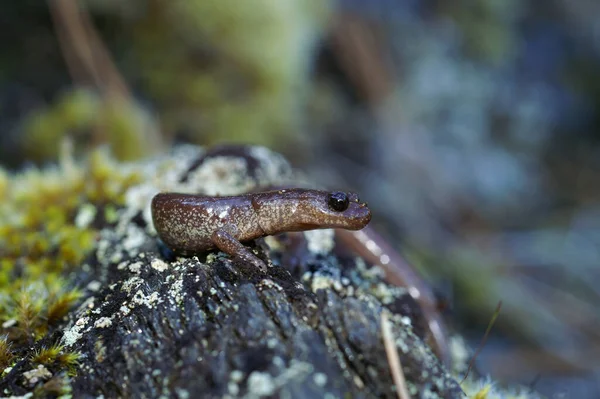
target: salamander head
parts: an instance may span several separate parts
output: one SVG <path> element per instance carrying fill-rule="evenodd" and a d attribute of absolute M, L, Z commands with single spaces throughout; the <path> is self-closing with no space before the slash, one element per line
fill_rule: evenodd
<path fill-rule="evenodd" d="M 301 224 L 306 227 L 319 228 L 342 228 L 352 230 L 357 230 L 361 229 L 367 225 L 371 218 L 371 213 L 366 203 L 360 202 L 356 193 L 314 191 L 310 190 L 305 193 L 307 201 L 300 201 L 305 204 L 302 210 L 302 219 Z"/>

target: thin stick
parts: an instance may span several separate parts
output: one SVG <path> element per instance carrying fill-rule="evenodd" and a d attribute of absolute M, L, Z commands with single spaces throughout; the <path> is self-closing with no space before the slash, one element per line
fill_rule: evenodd
<path fill-rule="evenodd" d="M 502 304 L 502 301 L 499 301 L 495 311 L 490 321 L 486 330 L 483 338 L 480 344 L 475 353 L 471 359 L 469 363 L 467 371 L 465 375 L 461 381 L 461 385 L 465 381 L 469 374 L 473 366 L 474 362 L 487 341 L 490 332 L 500 312 Z"/>
<path fill-rule="evenodd" d="M 77 0 L 47 0 L 61 50 L 70 73 L 76 84 L 81 85 L 89 85 L 95 88 L 101 97 L 103 107 L 118 107 L 124 104 L 135 104 L 134 100 L 124 78 L 120 73 L 109 51 L 95 27 L 87 9 L 81 6 Z M 147 150 L 155 150 L 161 146 L 162 138 L 154 128 L 136 132 L 139 144 L 144 143 Z M 93 127 L 91 134 L 93 144 L 109 141 L 103 120 L 99 120 Z"/>
<path fill-rule="evenodd" d="M 404 375 L 396 347 L 391 326 L 389 319 L 388 312 L 384 310 L 381 314 L 381 327 L 383 340 L 385 349 L 393 380 L 396 386 L 398 398 L 401 399 L 411 399 L 407 389 Z"/>
<path fill-rule="evenodd" d="M 84 34 L 81 32 L 80 25 L 76 23 L 78 10 L 70 1 L 54 0 L 48 2 L 50 12 L 59 44 L 61 50 L 70 74 L 75 83 L 81 86 L 90 85 L 98 88 L 101 84 L 100 74 L 93 62 L 92 48 L 89 45 Z"/>
<path fill-rule="evenodd" d="M 117 96 L 130 100 L 131 96 L 129 89 L 124 79 L 116 66 L 112 57 L 97 31 L 90 17 L 89 13 L 81 9 L 80 12 L 80 23 L 82 28 L 85 32 L 90 45 L 93 49 L 94 62 L 98 65 L 102 78 L 105 83 L 108 96 Z"/>
<path fill-rule="evenodd" d="M 351 15 L 342 13 L 334 19 L 333 28 L 331 32 L 331 43 L 336 56 L 341 61 L 341 66 L 348 75 L 354 86 L 358 89 L 366 104 L 374 109 L 392 92 L 395 83 L 383 50 L 380 45 L 381 41 L 377 37 L 374 27 L 369 25 L 364 18 L 358 18 Z"/>
<path fill-rule="evenodd" d="M 81 81 L 83 76 L 92 82 L 97 90 L 104 91 L 109 95 L 116 95 L 127 99 L 130 95 L 126 84 L 115 65 L 108 51 L 94 27 L 86 10 L 80 7 L 75 0 L 49 0 L 49 6 L 61 48 L 70 71 L 76 81 Z"/>

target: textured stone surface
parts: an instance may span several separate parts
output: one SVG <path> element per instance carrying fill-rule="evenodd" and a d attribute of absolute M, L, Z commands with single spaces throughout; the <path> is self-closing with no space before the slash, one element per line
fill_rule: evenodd
<path fill-rule="evenodd" d="M 127 207 L 120 211 L 118 225 L 102 230 L 95 253 L 77 277 L 80 284 L 87 286 L 86 299 L 69 317 L 68 322 L 59 333 L 62 345 L 82 353 L 78 374 L 70 380 L 74 397 L 199 397 L 258 397 L 262 396 L 307 397 L 396 397 L 380 330 L 381 311 L 388 308 L 405 376 L 412 395 L 424 397 L 461 397 L 460 388 L 416 334 L 411 325 L 419 326 L 418 311 L 401 288 L 386 286 L 379 274 L 354 257 L 334 255 L 331 251 L 331 231 L 318 236 L 297 234 L 257 241 L 252 249 L 269 264 L 267 275 L 243 264 L 235 264 L 222 253 L 214 252 L 199 257 L 176 258 L 157 241 L 148 211 L 149 199 L 158 191 L 182 191 L 212 194 L 232 194 L 261 186 L 285 183 L 296 180 L 285 160 L 263 149 L 227 148 L 204 154 L 197 148 L 183 147 L 169 155 L 144 165 L 147 181 L 128 192 Z M 17 364 L 2 383 L 4 388 L 14 385 L 21 373 L 31 370 L 30 364 Z"/>

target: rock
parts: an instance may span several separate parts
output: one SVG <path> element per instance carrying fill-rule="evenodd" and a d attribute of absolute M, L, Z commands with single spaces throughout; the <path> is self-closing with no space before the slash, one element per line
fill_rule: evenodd
<path fill-rule="evenodd" d="M 392 329 L 410 394 L 414 397 L 462 397 L 462 390 L 412 328 L 420 322 L 406 317 L 407 296 L 401 288 L 389 286 L 361 260 L 351 256 L 341 256 L 311 245 L 291 245 L 300 235 L 289 235 L 257 241 L 252 247 L 269 265 L 267 274 L 233 262 L 224 254 L 216 252 L 189 258 L 175 258 L 157 240 L 149 212 L 149 201 L 158 190 L 229 195 L 265 186 L 289 184 L 299 179 L 282 157 L 261 147 L 222 147 L 206 152 L 196 147 L 179 147 L 169 154 L 141 165 L 144 181 L 128 190 L 125 207 L 119 211 L 117 225 L 103 228 L 93 256 L 87 260 L 86 272 L 77 277 L 79 286 L 88 287 L 85 300 L 68 317 L 68 323 L 55 334 L 62 345 L 81 354 L 76 375 L 71 378 L 72 396 L 77 397 L 230 397 L 397 397 L 379 326 L 384 309 L 391 313 Z M 17 364 L 0 384 L 3 390 L 33 367 L 25 361 Z"/>

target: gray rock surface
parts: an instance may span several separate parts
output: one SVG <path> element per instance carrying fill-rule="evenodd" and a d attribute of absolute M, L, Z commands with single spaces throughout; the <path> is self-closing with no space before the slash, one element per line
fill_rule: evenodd
<path fill-rule="evenodd" d="M 333 231 L 327 230 L 258 240 L 252 247 L 269 265 L 267 274 L 233 262 L 222 253 L 214 252 L 199 257 L 176 258 L 157 240 L 149 212 L 149 201 L 157 191 L 199 192 L 212 195 L 230 195 L 263 186 L 287 184 L 298 180 L 285 160 L 263 148 L 226 147 L 214 149 L 207 153 L 196 147 L 180 147 L 171 153 L 144 165 L 145 182 L 128 191 L 126 207 L 120 211 L 118 225 L 102 230 L 96 251 L 78 278 L 80 283 L 88 286 L 87 299 L 71 315 L 60 336 L 62 345 L 82 353 L 79 371 L 71 380 L 73 397 L 177 397 L 184 398 L 207 397 L 397 397 L 380 329 L 381 312 L 386 309 L 390 312 L 393 332 L 411 397 L 462 397 L 462 390 L 419 337 L 419 309 L 401 287 L 387 286 L 377 269 L 370 269 L 360 258 L 333 253 Z M 26 365 L 16 365 L 19 370 L 27 370 Z"/>

